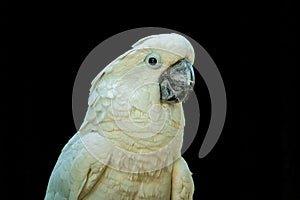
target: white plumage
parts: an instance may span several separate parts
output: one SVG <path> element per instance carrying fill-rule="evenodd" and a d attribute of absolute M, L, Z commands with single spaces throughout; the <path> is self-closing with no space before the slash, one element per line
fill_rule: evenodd
<path fill-rule="evenodd" d="M 184 37 L 177 34 L 162 34 L 160 35 L 153 35 L 142 39 L 133 45 L 133 48 L 113 61 L 93 79 L 88 102 L 88 110 L 83 123 L 79 130 L 64 147 L 51 175 L 48 185 L 45 199 L 93 199 L 102 200 L 111 199 L 115 200 L 124 199 L 164 199 L 192 199 L 194 188 L 192 177 L 187 165 L 180 153 L 183 137 L 184 123 L 184 115 L 181 103 L 174 103 L 162 102 L 160 98 L 159 78 L 162 73 L 179 60 L 187 59 L 192 63 L 194 59 L 194 51 L 192 46 Z M 160 66 L 156 69 L 149 67 L 145 62 L 145 57 L 154 52 L 160 56 Z"/>

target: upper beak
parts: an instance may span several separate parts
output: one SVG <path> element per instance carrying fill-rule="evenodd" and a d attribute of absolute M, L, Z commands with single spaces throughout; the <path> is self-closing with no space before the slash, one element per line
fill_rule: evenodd
<path fill-rule="evenodd" d="M 165 102 L 176 103 L 181 102 L 187 99 L 188 94 L 193 90 L 193 88 L 195 81 L 195 77 L 193 67 L 191 63 L 186 59 L 182 59 L 171 66 L 166 70 L 162 73 L 159 79 L 161 98 L 161 100 Z"/>

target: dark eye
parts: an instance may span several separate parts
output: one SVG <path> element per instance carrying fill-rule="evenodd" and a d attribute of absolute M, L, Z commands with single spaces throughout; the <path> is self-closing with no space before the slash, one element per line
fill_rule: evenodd
<path fill-rule="evenodd" d="M 160 58 L 159 54 L 155 53 L 151 53 L 147 55 L 145 61 L 149 67 L 155 69 L 159 68 L 161 64 L 160 63 Z"/>

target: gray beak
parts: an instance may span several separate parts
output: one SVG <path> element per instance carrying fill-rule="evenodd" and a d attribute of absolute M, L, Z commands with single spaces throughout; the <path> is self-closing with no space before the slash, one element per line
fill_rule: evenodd
<path fill-rule="evenodd" d="M 161 98 L 162 102 L 175 103 L 181 102 L 187 99 L 188 95 L 193 89 L 194 83 L 195 83 L 195 79 L 193 67 L 191 63 L 186 59 L 182 59 L 171 66 L 165 71 L 162 73 L 159 79 Z"/>

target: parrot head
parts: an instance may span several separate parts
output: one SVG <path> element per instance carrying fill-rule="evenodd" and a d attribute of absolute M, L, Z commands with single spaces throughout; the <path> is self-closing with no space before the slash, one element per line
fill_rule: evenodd
<path fill-rule="evenodd" d="M 158 78 L 154 75 L 153 76 L 159 84 L 160 92 L 160 98 L 162 102 L 175 103 L 184 101 L 192 90 L 195 82 L 195 78 L 192 64 L 194 61 L 194 51 L 192 46 L 188 40 L 182 36 L 178 34 L 173 33 L 171 34 L 166 34 L 154 35 L 144 38 L 140 40 L 132 46 L 134 50 L 138 51 L 143 49 L 142 58 L 145 57 L 141 61 L 146 63 L 147 66 L 153 70 L 149 72 L 148 77 L 155 73 L 160 74 Z M 156 70 L 160 68 L 162 70 Z"/>
<path fill-rule="evenodd" d="M 195 55 L 193 47 L 187 39 L 179 34 L 172 33 L 170 34 L 166 34 L 152 35 L 141 39 L 131 46 L 133 48 L 117 58 L 104 69 L 98 75 L 93 81 L 90 93 L 93 91 L 100 79 L 104 76 L 113 76 L 116 78 L 121 77 L 127 81 L 123 81 L 123 86 L 127 85 L 128 88 L 138 87 L 138 80 L 143 80 L 142 83 L 148 82 L 159 83 L 160 97 L 161 102 L 174 103 L 178 103 L 186 100 L 188 95 L 192 90 L 195 82 L 195 78 L 192 64 L 193 64 Z"/>

